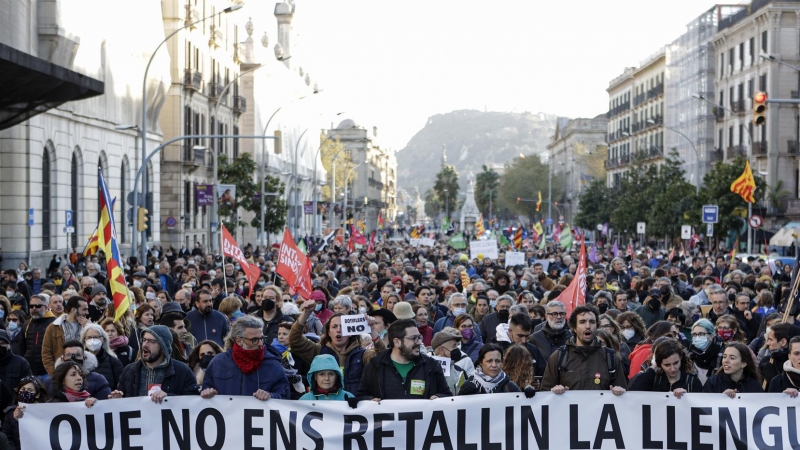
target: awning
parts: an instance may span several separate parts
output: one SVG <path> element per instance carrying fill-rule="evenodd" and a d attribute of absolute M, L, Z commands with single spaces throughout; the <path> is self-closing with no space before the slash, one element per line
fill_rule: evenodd
<path fill-rule="evenodd" d="M 6 129 L 25 121 L 34 116 L 64 103 L 93 97 L 104 93 L 104 83 L 100 81 L 78 73 L 2 44 L 0 44 L 0 130 Z"/>
<path fill-rule="evenodd" d="M 787 247 L 792 245 L 796 239 L 795 235 L 800 235 L 800 222 L 790 222 L 773 235 L 769 242 L 770 247 Z"/>

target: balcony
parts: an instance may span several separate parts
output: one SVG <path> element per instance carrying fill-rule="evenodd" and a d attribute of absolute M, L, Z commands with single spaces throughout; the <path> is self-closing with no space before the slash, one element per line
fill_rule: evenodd
<path fill-rule="evenodd" d="M 763 142 L 753 142 L 753 155 L 758 156 L 766 156 L 767 154 L 768 149 L 767 142 L 765 141 Z"/>
<path fill-rule="evenodd" d="M 791 155 L 798 155 L 800 152 L 800 143 L 796 140 L 789 140 L 787 143 L 787 153 Z"/>
<path fill-rule="evenodd" d="M 724 120 L 725 114 L 725 110 L 721 107 L 713 107 L 712 112 L 715 117 L 717 122 L 723 122 Z"/>
<path fill-rule="evenodd" d="M 183 85 L 185 89 L 190 89 L 196 91 L 200 91 L 202 87 L 202 73 L 196 70 L 190 69 L 185 69 L 184 76 Z"/>
<path fill-rule="evenodd" d="M 643 104 L 646 100 L 646 93 L 642 93 L 633 98 L 633 106 L 636 107 L 639 105 Z"/>
<path fill-rule="evenodd" d="M 798 91 L 794 90 L 796 91 L 791 91 L 791 97 L 789 98 L 796 99 L 800 99 L 800 91 Z"/>
<path fill-rule="evenodd" d="M 714 149 L 716 150 L 709 151 L 709 158 L 708 158 L 710 162 L 719 162 L 723 161 L 724 157 L 724 152 L 720 149 Z"/>
<path fill-rule="evenodd" d="M 205 165 L 205 149 L 195 149 L 191 143 L 187 142 L 183 144 L 183 162 L 190 165 L 201 166 Z"/>
<path fill-rule="evenodd" d="M 217 26 L 212 24 L 210 27 L 209 47 L 219 48 L 221 44 L 224 44 L 222 32 Z"/>
<path fill-rule="evenodd" d="M 732 101 L 730 107 L 731 105 L 731 110 L 738 115 L 741 115 L 745 113 L 745 104 L 744 100 L 739 99 L 741 100 Z"/>
<path fill-rule="evenodd" d="M 747 150 L 746 146 L 742 145 L 736 145 L 727 147 L 727 159 L 734 159 L 738 157 L 747 157 Z"/>
<path fill-rule="evenodd" d="M 197 23 L 201 20 L 201 16 L 199 10 L 191 5 L 191 2 L 187 1 L 187 3 L 185 6 L 186 13 L 186 17 L 184 22 L 184 26 L 189 27 L 190 31 L 196 29 Z"/>
<path fill-rule="evenodd" d="M 245 113 L 247 110 L 247 105 L 246 98 L 239 96 L 233 96 L 233 107 L 234 113 L 241 114 Z"/>
<path fill-rule="evenodd" d="M 617 106 L 608 111 L 606 115 L 608 119 L 609 118 L 610 118 L 627 111 L 630 110 L 630 105 L 631 105 L 630 101 L 628 101 Z"/>
<path fill-rule="evenodd" d="M 217 99 L 221 96 L 223 88 L 219 83 L 212 82 L 207 83 L 207 88 L 206 95 L 211 99 Z"/>
<path fill-rule="evenodd" d="M 377 188 L 382 190 L 384 187 L 384 183 L 382 183 L 379 179 L 369 178 L 368 181 L 369 186 Z"/>
<path fill-rule="evenodd" d="M 663 83 L 662 83 L 647 91 L 647 96 L 648 100 L 651 99 L 655 98 L 663 94 L 664 92 L 664 87 Z"/>

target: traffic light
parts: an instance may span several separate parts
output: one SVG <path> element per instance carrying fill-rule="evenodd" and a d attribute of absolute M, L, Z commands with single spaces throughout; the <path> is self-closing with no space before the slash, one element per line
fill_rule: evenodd
<path fill-rule="evenodd" d="M 763 125 L 766 123 L 767 107 L 767 101 L 768 95 L 764 92 L 756 92 L 753 98 L 753 123 L 756 125 Z"/>
<path fill-rule="evenodd" d="M 149 212 L 145 207 L 138 207 L 138 211 L 137 230 L 141 232 L 147 230 L 148 226 L 147 222 L 150 220 L 148 216 Z"/>
<path fill-rule="evenodd" d="M 521 198 L 519 197 L 517 197 L 517 204 L 519 204 L 521 200 Z"/>

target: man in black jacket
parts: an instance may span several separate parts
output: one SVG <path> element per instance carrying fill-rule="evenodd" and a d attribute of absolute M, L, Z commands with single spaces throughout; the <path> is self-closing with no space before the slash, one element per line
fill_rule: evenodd
<path fill-rule="evenodd" d="M 453 395 L 448 386 L 440 364 L 432 358 L 420 355 L 420 346 L 422 342 L 422 336 L 419 332 L 416 323 L 411 318 L 395 321 L 388 329 L 389 350 L 380 353 L 369 362 L 364 370 L 356 398 L 349 401 L 352 407 L 360 400 L 371 400 L 376 401 L 392 399 L 435 399 Z"/>
<path fill-rule="evenodd" d="M 117 390 L 113 391 L 109 398 L 137 397 L 148 396 L 156 403 L 161 403 L 166 396 L 192 395 L 199 395 L 200 389 L 193 372 L 187 365 L 171 358 L 170 354 L 172 346 L 172 334 L 166 326 L 157 325 L 149 328 L 143 328 L 141 332 L 142 338 L 141 359 L 127 366 L 122 373 Z"/>
<path fill-rule="evenodd" d="M 26 323 L 22 325 L 22 330 L 14 339 L 12 347 L 18 349 L 14 353 L 21 355 L 28 361 L 31 367 L 32 374 L 43 381 L 49 378 L 42 360 L 42 349 L 45 333 L 47 328 L 56 318 L 52 312 L 48 310 L 49 295 L 43 294 L 39 294 L 32 297 L 30 303 L 31 318 Z"/>
<path fill-rule="evenodd" d="M 23 357 L 13 354 L 11 347 L 11 340 L 7 330 L 0 330 L 0 379 L 6 386 L 10 386 L 13 390 L 22 378 L 31 375 L 31 368 L 29 363 Z"/>
<path fill-rule="evenodd" d="M 561 301 L 552 300 L 546 306 L 546 321 L 540 330 L 535 332 L 532 336 L 533 342 L 541 352 L 544 357 L 549 359 L 550 355 L 559 347 L 566 344 L 573 334 L 566 325 L 566 310 L 564 305 Z"/>
<path fill-rule="evenodd" d="M 497 344 L 501 347 L 504 353 L 511 345 L 517 344 L 526 348 L 531 356 L 535 376 L 543 376 L 547 363 L 547 358 L 541 352 L 536 345 L 530 342 L 533 330 L 533 326 L 530 318 L 525 312 L 513 314 L 510 319 L 507 335 L 508 334 L 509 341 L 502 340 L 498 338 Z"/>

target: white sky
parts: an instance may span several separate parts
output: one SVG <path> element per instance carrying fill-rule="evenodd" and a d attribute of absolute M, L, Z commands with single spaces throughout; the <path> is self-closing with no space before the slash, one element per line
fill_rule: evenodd
<path fill-rule="evenodd" d="M 302 66 L 323 89 L 319 102 L 329 113 L 345 111 L 344 115 L 329 120 L 336 123 L 347 115 L 364 127 L 378 126 L 381 145 L 401 150 L 431 115 L 462 109 L 543 112 L 571 117 L 592 117 L 607 110 L 607 84 L 627 66 L 636 66 L 664 45 L 670 43 L 685 31 L 685 25 L 715 4 L 708 0 L 426 0 L 298 0 L 293 25 L 292 66 Z M 249 0 L 239 13 L 245 22 L 252 14 L 255 28 L 254 38 L 260 38 L 266 27 L 272 47 L 277 40 L 272 0 Z"/>

